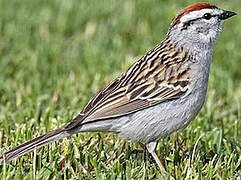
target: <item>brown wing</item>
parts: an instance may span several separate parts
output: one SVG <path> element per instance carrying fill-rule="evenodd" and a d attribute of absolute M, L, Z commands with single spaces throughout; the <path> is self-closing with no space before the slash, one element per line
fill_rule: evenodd
<path fill-rule="evenodd" d="M 190 65 L 191 54 L 186 51 L 182 48 L 178 47 L 174 43 L 166 42 L 160 44 L 150 51 L 138 61 L 128 69 L 126 73 L 114 81 L 91 100 L 89 102 L 80 113 L 81 118 L 77 118 L 69 124 L 69 128 L 73 127 L 81 121 L 81 123 L 121 116 L 127 114 L 149 107 L 167 100 L 177 98 L 184 94 L 188 89 L 190 70 L 189 63 Z"/>

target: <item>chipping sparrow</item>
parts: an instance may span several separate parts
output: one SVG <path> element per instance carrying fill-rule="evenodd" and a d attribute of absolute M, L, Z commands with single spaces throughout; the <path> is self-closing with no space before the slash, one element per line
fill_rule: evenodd
<path fill-rule="evenodd" d="M 0 161 L 5 162 L 31 151 L 36 148 L 71 135 L 75 133 L 91 131 L 114 132 L 121 138 L 137 142 L 145 142 L 147 149 L 153 156 L 160 167 L 163 168 L 155 152 L 157 142 L 160 138 L 180 129 L 185 128 L 198 114 L 205 100 L 208 85 L 208 81 L 210 66 L 214 44 L 222 28 L 223 21 L 235 15 L 237 13 L 223 10 L 213 5 L 206 3 L 197 3 L 184 8 L 174 19 L 171 24 L 165 39 L 134 64 L 123 74 L 94 97 L 71 122 L 66 125 L 27 142 L 2 155 Z"/>

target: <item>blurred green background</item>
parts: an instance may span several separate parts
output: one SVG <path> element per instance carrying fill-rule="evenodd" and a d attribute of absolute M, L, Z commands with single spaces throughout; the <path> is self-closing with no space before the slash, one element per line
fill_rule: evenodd
<path fill-rule="evenodd" d="M 95 1 L 91 0 L 33 0 L 0 0 L 0 154 L 30 139 L 69 122 L 94 95 L 109 82 L 121 74 L 135 60 L 157 44 L 164 38 L 171 20 L 177 12 L 186 6 L 197 1 L 159 0 L 124 0 L 120 1 L 110 0 Z M 168 172 L 177 179 L 197 177 L 214 179 L 236 177 L 240 176 L 241 162 L 241 117 L 241 32 L 240 27 L 241 15 L 232 18 L 225 23 L 223 31 L 215 48 L 209 82 L 208 96 L 205 105 L 198 117 L 182 132 L 175 133 L 171 136 L 160 140 L 157 150 Z M 127 141 L 125 153 L 122 153 L 121 140 L 116 139 L 115 135 L 99 133 L 82 133 L 69 138 L 62 143 L 54 143 L 40 150 L 36 158 L 36 165 L 33 159 L 33 152 L 9 164 L 0 167 L 0 177 L 5 178 L 48 178 L 64 179 L 68 178 L 109 179 L 123 178 L 130 179 L 156 179 L 160 174 L 158 167 L 149 156 L 146 158 L 142 153 L 134 154 L 130 153 L 139 147 Z M 223 9 L 235 11 L 240 14 L 241 4 L 239 0 L 227 1 L 210 1 Z"/>

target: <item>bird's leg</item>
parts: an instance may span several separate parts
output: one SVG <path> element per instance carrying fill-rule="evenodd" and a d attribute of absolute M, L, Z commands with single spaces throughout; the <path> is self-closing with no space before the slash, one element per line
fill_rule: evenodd
<path fill-rule="evenodd" d="M 158 143 L 154 142 L 151 142 L 147 144 L 146 143 L 146 147 L 149 153 L 151 153 L 151 154 L 155 160 L 158 165 L 160 169 L 163 174 L 162 174 L 164 179 L 166 180 L 167 178 L 167 173 L 164 167 L 158 157 L 156 153 L 155 152 L 156 144 Z"/>

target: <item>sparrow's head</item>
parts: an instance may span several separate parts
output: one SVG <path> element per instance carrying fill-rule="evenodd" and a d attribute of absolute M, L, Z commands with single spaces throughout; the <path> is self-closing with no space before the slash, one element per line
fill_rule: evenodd
<path fill-rule="evenodd" d="M 225 20 L 235 15 L 236 15 L 236 13 L 218 8 L 217 6 L 207 3 L 195 3 L 197 4 L 190 5 L 180 11 L 180 13 L 174 18 L 172 22 L 169 30 L 169 34 L 173 32 L 178 35 L 179 34 L 185 38 L 190 39 L 195 41 L 196 40 L 201 42 L 204 43 L 214 42 L 217 38 L 222 28 L 222 25 Z"/>

